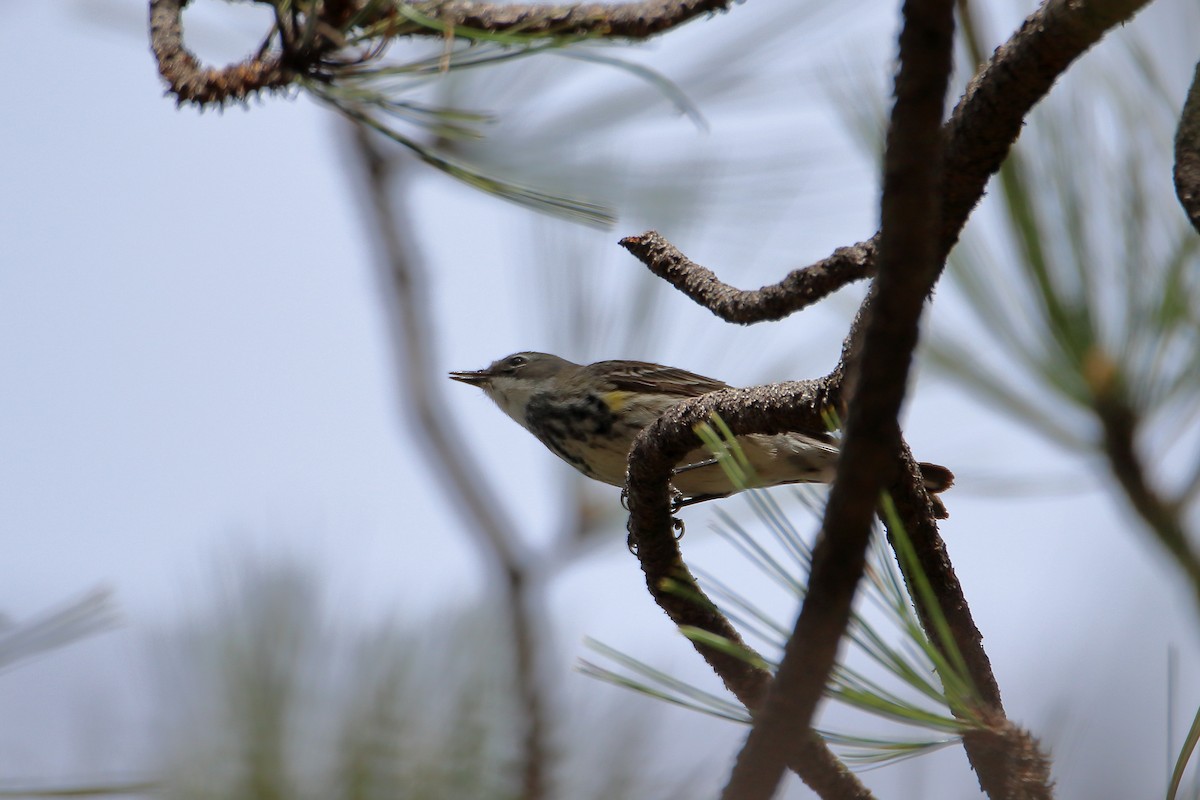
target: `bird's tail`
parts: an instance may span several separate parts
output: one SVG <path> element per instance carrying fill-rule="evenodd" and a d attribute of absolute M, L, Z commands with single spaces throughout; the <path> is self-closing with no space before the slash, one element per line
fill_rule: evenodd
<path fill-rule="evenodd" d="M 933 508 L 933 515 L 935 519 L 945 519 L 949 518 L 949 512 L 937 494 L 946 490 L 953 486 L 955 478 L 953 473 L 944 466 L 923 462 L 919 465 L 925 487 L 930 494 Z"/>
<path fill-rule="evenodd" d="M 955 476 L 947 467 L 922 461 L 919 465 L 926 489 L 931 493 L 940 493 L 954 486 Z"/>

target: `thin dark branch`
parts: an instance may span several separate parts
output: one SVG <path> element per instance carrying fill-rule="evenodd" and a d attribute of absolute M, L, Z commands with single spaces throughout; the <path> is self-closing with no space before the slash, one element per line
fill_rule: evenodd
<path fill-rule="evenodd" d="M 1045 800 L 1052 796 L 1049 764 L 1033 736 L 1006 719 L 999 688 L 968 605 L 931 512 L 929 497 L 917 475 L 915 461 L 905 444 L 902 448 L 903 469 L 900 478 L 889 487 L 899 521 L 913 546 L 919 567 L 937 600 L 938 608 L 950 631 L 954 646 L 962 657 L 969 678 L 981 705 L 968 711 L 970 719 L 983 722 L 982 727 L 972 726 L 963 736 L 964 749 L 977 774 L 982 789 L 992 798 L 1038 798 Z M 938 633 L 931 614 L 904 563 L 899 561 L 922 624 L 931 642 L 946 654 L 947 648 Z M 892 522 L 881 514 L 886 526 Z M 889 541 L 896 533 L 889 528 Z"/>
<path fill-rule="evenodd" d="M 1050 765 L 1032 735 L 1006 720 L 999 687 L 965 596 L 935 522 L 929 518 L 927 494 L 922 485 L 901 474 L 901 480 L 890 487 L 899 523 L 912 544 L 919 568 L 937 601 L 937 611 L 950 630 L 953 646 L 961 657 L 980 706 L 967 712 L 976 720 L 985 721 L 984 727 L 972 727 L 963 737 L 964 750 L 977 774 L 982 789 L 993 797 L 1022 796 L 1046 798 L 1051 797 Z M 930 639 L 947 657 L 947 663 L 953 663 L 933 621 L 933 609 L 927 608 L 923 593 L 915 590 L 914 580 L 900 559 L 901 568 L 922 625 Z M 972 61 L 977 64 L 986 61 L 969 0 L 956 0 L 963 37 Z M 909 473 L 914 459 L 905 446 L 902 458 Z M 892 521 L 881 515 L 894 547 L 896 532 L 890 528 Z"/>
<path fill-rule="evenodd" d="M 992 716 L 1004 714 L 1001 695 L 988 658 L 982 647 L 982 636 L 975 625 L 968 605 L 951 563 L 943 540 L 929 510 L 928 494 L 920 482 L 912 479 L 916 461 L 905 444 L 902 448 L 902 461 L 904 465 L 900 478 L 889 486 L 888 490 L 897 511 L 897 517 L 912 543 L 921 569 L 940 602 L 940 610 L 954 636 L 954 644 L 962 655 L 975 689 L 986 706 L 987 713 Z M 921 595 L 910 583 L 910 595 L 914 600 L 926 631 L 935 645 L 939 643 L 927 609 L 921 601 Z M 884 524 L 889 526 L 889 520 L 881 515 Z"/>
<path fill-rule="evenodd" d="M 395 206 L 391 190 L 394 165 L 375 146 L 367 129 L 354 125 L 353 144 L 365 188 L 365 217 L 370 220 L 370 231 L 381 247 L 380 280 L 391 329 L 397 372 L 402 378 L 402 406 L 418 439 L 437 468 L 431 470 L 454 500 L 450 505 L 465 517 L 468 529 L 475 534 L 489 564 L 500 578 L 512 636 L 513 671 L 526 726 L 520 763 L 522 800 L 539 800 L 546 796 L 546 768 L 550 758 L 545 701 L 539 676 L 535 617 L 537 584 L 515 528 L 467 455 L 471 451 L 445 410 L 445 404 L 430 378 L 434 374 L 430 337 L 435 328 L 426 315 L 429 305 L 415 253 L 415 238 L 404 222 L 408 216 Z"/>
<path fill-rule="evenodd" d="M 830 257 L 790 273 L 781 281 L 754 291 L 740 290 L 720 281 L 712 271 L 692 261 L 654 230 L 639 235 L 623 238 L 619 243 L 641 261 L 655 274 L 695 301 L 726 321 L 744 324 L 781 319 L 822 299 L 848 284 L 867 277 L 875 259 L 875 239 L 836 250 Z"/>
<path fill-rule="evenodd" d="M 1174 181 L 1177 195 L 1193 227 L 1200 233 L 1200 63 L 1198 63 L 1182 110 L 1175 141 Z"/>
<path fill-rule="evenodd" d="M 986 187 L 1015 142 L 1030 110 L 1050 89 L 1067 67 L 1101 38 L 1106 31 L 1130 18 L 1150 0 L 1050 0 L 1029 18 L 1005 45 L 997 49 L 990 62 L 972 81 L 942 131 L 946 141 L 941 219 L 940 259 L 944 261 Z M 792 271 L 782 281 L 755 291 L 740 290 L 719 281 L 711 271 L 694 265 L 665 240 L 651 248 L 633 248 L 640 236 L 621 242 L 649 268 L 725 321 L 745 324 L 782 318 L 820 299 L 818 292 L 835 288 L 874 273 L 878 234 L 870 239 L 837 250 L 831 256 L 808 267 Z M 834 267 L 838 280 L 828 284 L 824 273 Z M 788 286 L 798 292 L 789 298 Z"/>
<path fill-rule="evenodd" d="M 849 398 L 844 440 L 820 535 L 814 549 L 808 593 L 761 713 L 749 735 L 722 795 L 725 800 L 769 800 L 781 778 L 788 750 L 811 730 L 811 721 L 824 691 L 851 613 L 853 599 L 862 576 L 880 492 L 895 479 L 902 440 L 898 421 L 924 302 L 940 271 L 935 222 L 939 217 L 942 152 L 941 122 L 950 72 L 953 37 L 953 0 L 907 0 L 904 5 L 895 98 L 885 150 L 878 273 L 872 288 L 872 306 L 864 321 L 861 353 L 849 367 L 858 384 Z"/>
<path fill-rule="evenodd" d="M 1145 466 L 1136 450 L 1136 431 L 1137 417 L 1131 407 L 1112 392 L 1104 392 L 1093 403 L 1103 431 L 1103 448 L 1111 471 L 1125 493 L 1131 505 L 1186 574 L 1200 603 L 1200 559 L 1191 543 L 1182 519 L 1180 505 L 1166 501 L 1157 493 L 1147 478 Z"/>
<path fill-rule="evenodd" d="M 695 425 L 711 421 L 714 412 L 735 431 L 777 433 L 789 430 L 824 431 L 821 411 L 835 402 L 837 387 L 834 378 L 747 389 L 733 389 L 712 393 L 674 407 L 639 435 L 632 448 L 628 475 L 630 543 L 639 558 L 651 594 L 676 625 L 693 626 L 726 639 L 745 649 L 750 658 L 739 658 L 696 641 L 695 646 L 733 694 L 754 714 L 760 708 L 771 679 L 769 672 L 753 663 L 754 655 L 730 623 L 701 591 L 684 562 L 674 535 L 667 489 L 670 472 L 679 459 L 696 446 Z M 872 795 L 814 734 L 793 742 L 786 763 L 822 798 L 867 798 Z"/>

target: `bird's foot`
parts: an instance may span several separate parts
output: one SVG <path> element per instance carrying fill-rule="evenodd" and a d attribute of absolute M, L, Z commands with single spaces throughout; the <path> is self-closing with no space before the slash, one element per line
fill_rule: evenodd
<path fill-rule="evenodd" d="M 684 508 L 711 500 L 724 498 L 729 496 L 729 493 L 721 493 L 697 495 L 689 497 L 685 497 L 681 494 L 677 492 L 673 498 L 672 507 L 672 514 Z"/>

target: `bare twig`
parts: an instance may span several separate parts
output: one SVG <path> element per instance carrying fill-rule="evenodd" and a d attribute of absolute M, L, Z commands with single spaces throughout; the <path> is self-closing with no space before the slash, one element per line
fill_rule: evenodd
<path fill-rule="evenodd" d="M 824 431 L 821 411 L 835 401 L 836 381 L 829 378 L 747 389 L 728 389 L 677 405 L 639 435 L 632 448 L 628 475 L 630 542 L 641 563 L 649 591 L 675 624 L 696 627 L 724 638 L 745 649 L 746 657 L 740 658 L 697 641 L 693 644 L 733 694 L 754 714 L 761 708 L 771 677 L 725 617 L 703 593 L 683 561 L 673 530 L 667 488 L 671 468 L 696 445 L 695 426 L 710 421 L 714 412 L 735 431 L 778 433 L 787 430 Z M 814 734 L 795 740 L 787 755 L 787 764 L 822 798 L 868 798 L 871 794 Z"/>
<path fill-rule="evenodd" d="M 1174 179 L 1177 195 L 1193 227 L 1200 233 L 1200 63 L 1198 63 L 1181 114 L 1175 141 Z"/>
<path fill-rule="evenodd" d="M 781 281 L 754 291 L 740 290 L 720 281 L 712 271 L 693 262 L 656 231 L 649 231 L 640 235 L 623 238 L 619 243 L 641 261 L 655 274 L 695 301 L 726 321 L 745 324 L 783 318 L 822 299 L 848 284 L 868 276 L 875 261 L 875 239 L 837 250 L 828 258 L 790 273 Z"/>
<path fill-rule="evenodd" d="M 851 614 L 851 605 L 863 572 L 878 496 L 897 473 L 901 438 L 898 420 L 924 302 L 940 270 L 935 223 L 939 216 L 942 146 L 940 128 L 950 71 L 954 21 L 952 0 L 908 0 L 904 5 L 895 101 L 885 151 L 878 275 L 872 287 L 873 302 L 864 322 L 861 353 L 850 369 L 857 377 L 857 387 L 849 399 L 845 433 L 820 535 L 814 548 L 809 589 L 760 717 L 755 722 L 722 795 L 725 800 L 769 800 L 779 782 L 790 746 L 808 733 Z"/>
<path fill-rule="evenodd" d="M 1069 65 L 1116 25 L 1130 18 L 1150 0 L 1050 0 L 1029 18 L 972 81 L 942 131 L 945 141 L 945 174 L 941 214 L 940 261 L 948 255 L 989 180 L 997 170 L 1018 137 L 1026 116 Z M 808 267 L 792 271 L 783 280 L 756 291 L 742 291 L 719 281 L 711 271 L 695 265 L 665 240 L 651 248 L 631 248 L 642 235 L 622 242 L 635 256 L 690 297 L 726 321 L 745 324 L 781 318 L 821 298 L 818 291 L 839 289 L 845 283 L 826 283 L 824 272 L 836 267 L 839 279 L 856 280 L 874 272 L 878 234 L 870 239 L 837 250 L 831 256 Z M 786 295 L 789 286 L 800 295 L 793 300 Z"/>
<path fill-rule="evenodd" d="M 393 205 L 390 180 L 393 166 L 375 146 L 366 128 L 354 126 L 354 148 L 366 190 L 365 214 L 371 221 L 371 231 L 381 248 L 380 279 L 391 326 L 397 372 L 403 383 L 402 408 L 410 415 L 413 431 L 439 469 L 432 470 L 454 501 L 450 504 L 464 516 L 501 582 L 512 635 L 513 669 L 526 726 L 521 757 L 521 800 L 539 800 L 546 796 L 546 768 L 550 754 L 543 689 L 539 677 L 534 596 L 538 588 L 515 528 L 466 454 L 470 452 L 430 379 L 433 374 L 429 336 L 435 328 L 425 315 L 429 305 L 414 254 L 417 244 L 403 221 L 408 217 Z"/>

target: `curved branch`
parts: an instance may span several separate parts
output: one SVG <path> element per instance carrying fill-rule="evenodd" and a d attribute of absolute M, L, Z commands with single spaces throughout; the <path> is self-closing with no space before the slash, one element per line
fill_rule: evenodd
<path fill-rule="evenodd" d="M 572 37 L 644 39 L 671 29 L 700 16 L 727 10 L 731 0 L 649 0 L 627 3 L 586 3 L 566 5 L 482 3 L 471 0 L 435 0 L 431 2 L 384 3 L 374 11 L 375 0 L 328 0 L 312 9 L 293 9 L 319 14 L 311 30 L 321 32 L 303 47 L 268 56 L 266 45 L 258 55 L 222 68 L 205 67 L 183 43 L 182 10 L 190 0 L 150 0 L 150 36 L 159 71 L 178 104 L 221 105 L 230 101 L 244 102 L 249 96 L 265 91 L 277 91 L 295 83 L 300 75 L 320 72 L 323 58 L 341 46 L 344 29 L 353 18 L 358 25 L 383 24 L 383 39 L 420 35 L 444 38 L 457 30 L 536 37 Z M 256 0 L 268 5 L 280 10 L 279 0 Z"/>
<path fill-rule="evenodd" d="M 844 286 L 868 276 L 875 258 L 876 243 L 874 239 L 837 250 L 828 258 L 790 273 L 780 282 L 754 291 L 741 290 L 720 281 L 712 271 L 692 261 L 656 231 L 648 231 L 638 236 L 631 236 L 620 240 L 620 244 L 641 261 L 655 274 L 695 301 L 726 321 L 744 324 L 781 319 L 818 301 Z"/>
<path fill-rule="evenodd" d="M 696 445 L 695 425 L 710 421 L 715 412 L 735 431 L 777 433 L 787 430 L 824 430 L 820 411 L 835 402 L 837 380 L 831 378 L 747 389 L 728 389 L 676 405 L 639 435 L 631 450 L 628 483 L 630 545 L 640 560 L 650 593 L 675 624 L 693 626 L 726 639 L 743 648 L 752 657 L 743 659 L 695 641 L 694 645 L 734 695 L 754 715 L 759 711 L 771 680 L 770 672 L 753 664 L 754 655 L 731 624 L 702 592 L 683 560 L 674 533 L 667 489 L 672 467 Z M 870 798 L 870 793 L 812 732 L 793 743 L 787 755 L 787 764 L 822 798 Z"/>
<path fill-rule="evenodd" d="M 1047 94 L 1059 76 L 1111 28 L 1129 19 L 1150 0 L 1050 0 L 1029 18 L 971 82 L 942 131 L 945 141 L 939 258 L 944 262 L 985 188 L 1015 142 L 1032 107 Z M 743 324 L 779 319 L 803 308 L 821 297 L 810 297 L 810 284 L 823 285 L 807 272 L 838 265 L 846 253 L 863 260 L 853 267 L 855 281 L 874 272 L 879 234 L 870 239 L 835 251 L 831 256 L 808 267 L 792 271 L 783 280 L 756 291 L 742 291 L 721 282 L 710 271 L 700 268 L 689 277 L 686 256 L 673 257 L 681 266 L 673 272 L 651 260 L 663 252 L 679 252 L 668 243 L 640 252 L 624 245 L 658 275 L 726 321 Z"/>
<path fill-rule="evenodd" d="M 1193 227 L 1200 233 L 1200 63 L 1198 63 L 1182 110 L 1175 141 L 1174 181 L 1177 195 Z"/>
<path fill-rule="evenodd" d="M 926 265 L 929 275 L 909 283 L 905 292 L 913 300 L 911 289 L 926 281 L 924 292 L 928 292 L 940 274 L 945 259 L 989 179 L 1006 156 L 1033 104 L 1048 92 L 1057 76 L 1077 57 L 1097 41 L 1109 27 L 1131 16 L 1145 1 L 1083 3 L 1055 0 L 1032 16 L 1005 47 L 999 49 L 986 69 L 974 80 L 939 137 L 930 132 L 929 141 L 945 138 L 944 162 L 947 173 L 944 179 L 940 230 L 927 233 L 935 255 Z M 1032 739 L 1003 719 L 998 692 L 975 628 L 964 605 L 960 609 L 956 634 L 974 655 L 971 671 L 986 699 L 994 700 L 995 721 L 992 732 L 973 734 L 965 744 L 986 786 L 997 796 L 1044 796 L 1048 791 L 1047 769 Z M 660 238 L 637 237 L 622 243 L 652 268 L 694 299 L 730 321 L 745 323 L 762 319 L 775 319 L 786 302 L 782 284 L 755 292 L 741 292 L 719 282 L 711 272 L 693 264 Z M 642 467 L 652 464 L 653 454 L 641 451 L 647 442 L 641 440 L 630 453 L 631 530 L 641 542 L 652 529 L 669 533 L 670 514 L 666 504 L 666 471 L 671 463 L 656 465 L 663 471 L 658 478 L 642 472 Z M 823 556 L 822 562 L 832 564 L 834 592 L 856 583 L 861 571 L 861 549 L 828 525 L 822 546 L 834 541 L 838 553 Z M 797 713 L 795 704 L 779 717 L 792 723 L 798 715 L 806 722 L 828 671 L 817 668 L 798 671 L 797 683 L 805 684 L 812 706 Z M 834 620 L 852 595 L 853 588 L 840 599 L 818 601 L 829 607 L 809 615 Z M 962 593 L 946 562 L 939 579 L 946 583 L 943 603 Z M 990 768 L 999 763 L 1025 765 L 1016 773 L 1029 778 L 1012 784 L 1012 771 L 1001 777 Z M 824 625 L 820 619 L 808 633 L 823 631 L 835 645 L 844 626 Z M 853 331 L 844 348 L 842 367 L 852 359 L 859 347 Z M 868 386 L 852 395 L 866 397 L 878 408 L 882 398 Z M 940 539 L 925 539 L 926 558 L 939 554 Z M 649 479 L 650 496 L 636 498 L 635 483 Z M 827 647 L 820 653 L 800 653 L 812 663 L 833 656 Z M 879 313 L 865 313 L 878 292 L 871 291 L 862 313 L 874 325 Z M 834 486 L 835 495 L 853 473 L 839 469 L 839 480 Z M 786 730 L 783 736 L 759 736 L 768 746 L 786 740 Z M 799 641 L 808 641 L 808 637 L 800 635 L 804 612 L 788 650 Z M 775 784 L 769 776 L 755 791 L 769 793 Z M 803 285 L 802 270 L 789 275 L 786 281 Z M 902 374 L 906 372 L 911 347 L 900 360 Z M 805 607 L 805 612 L 817 606 L 815 589 Z M 888 475 L 888 464 L 879 462 L 877 476 Z M 884 442 L 890 441 L 891 426 L 879 432 Z M 799 308 L 812 301 L 802 295 L 795 302 Z M 924 293 L 916 303 L 913 321 L 918 317 Z M 827 515 L 837 517 L 832 496 Z M 873 369 L 866 369 L 852 377 L 873 375 Z M 781 754 L 776 750 L 769 758 L 777 764 Z M 648 503 L 642 520 L 638 503 Z M 890 308 L 882 314 L 886 319 L 897 312 Z M 872 499 L 863 493 L 869 508 L 875 507 Z M 928 501 L 925 497 L 923 516 L 928 517 Z M 817 571 L 815 566 L 812 584 L 817 586 Z M 683 452 L 671 453 L 667 458 L 678 458 Z M 738 434 L 749 431 L 731 426 Z M 915 328 L 911 329 L 911 340 L 915 343 Z M 885 346 L 879 348 L 883 353 L 894 347 Z M 896 447 L 901 442 L 895 429 Z M 752 736 L 764 725 L 760 722 Z M 760 309 L 770 308 L 757 317 Z M 863 494 L 850 489 L 849 494 Z M 844 454 L 842 464 L 849 460 Z"/>
<path fill-rule="evenodd" d="M 295 80 L 296 72 L 284 66 L 281 56 L 260 54 L 233 65 L 218 69 L 203 66 L 199 60 L 183 43 L 182 11 L 189 0 L 151 0 L 149 25 L 152 49 L 157 61 L 159 73 L 167 83 L 169 93 L 175 95 L 177 104 L 194 103 L 198 105 L 223 104 L 231 100 L 242 102 L 252 95 L 264 91 L 275 91 L 285 88 Z"/>

